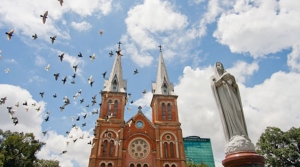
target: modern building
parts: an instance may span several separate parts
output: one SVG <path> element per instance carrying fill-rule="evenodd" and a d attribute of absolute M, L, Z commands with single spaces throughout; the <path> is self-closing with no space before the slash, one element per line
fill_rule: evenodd
<path fill-rule="evenodd" d="M 128 120 L 124 120 L 124 109 L 129 97 L 126 91 L 127 82 L 123 78 L 122 74 L 121 49 L 120 42 L 112 69 L 108 80 L 104 81 L 104 88 L 101 92 L 102 99 L 99 114 L 94 131 L 94 136 L 88 167 L 186 167 L 186 156 L 184 150 L 184 146 L 181 125 L 179 121 L 177 102 L 177 96 L 174 92 L 174 87 L 169 80 L 163 57 L 162 51 L 160 46 L 160 51 L 156 81 L 155 83 L 152 83 L 152 100 L 150 105 L 152 109 L 152 120 L 150 120 L 143 114 L 141 106 L 136 114 Z"/>
<path fill-rule="evenodd" d="M 186 161 L 188 162 L 190 161 L 196 164 L 200 164 L 201 162 L 205 163 L 209 167 L 215 167 L 211 143 L 209 138 L 201 138 L 197 136 L 191 136 L 183 138 L 184 144 L 184 148 L 186 157 Z"/>

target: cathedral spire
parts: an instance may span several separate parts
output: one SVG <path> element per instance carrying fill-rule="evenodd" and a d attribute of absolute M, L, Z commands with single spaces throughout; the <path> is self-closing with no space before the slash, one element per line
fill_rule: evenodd
<path fill-rule="evenodd" d="M 156 82 L 154 83 L 152 83 L 152 91 L 154 94 L 169 95 L 174 95 L 174 87 L 172 83 L 170 83 L 167 72 L 163 57 L 162 51 L 162 47 L 161 45 L 157 46 L 160 48 L 160 53 L 158 65 L 158 69 L 157 73 Z"/>
<path fill-rule="evenodd" d="M 121 92 L 126 92 L 126 88 L 127 84 L 126 80 L 123 80 L 122 73 L 122 67 L 121 56 L 124 56 L 121 54 L 121 50 L 120 45 L 123 43 L 119 42 L 118 45 L 118 50 L 115 52 L 117 53 L 115 59 L 112 69 L 111 73 L 110 74 L 109 79 L 104 81 L 104 87 L 103 91 Z"/>

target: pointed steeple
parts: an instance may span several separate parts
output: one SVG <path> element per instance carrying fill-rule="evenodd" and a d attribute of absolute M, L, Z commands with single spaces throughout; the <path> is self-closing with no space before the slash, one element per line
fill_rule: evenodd
<path fill-rule="evenodd" d="M 121 55 L 122 57 L 120 46 L 121 42 L 119 42 L 118 49 L 116 52 L 117 53 L 115 59 L 109 79 L 104 81 L 104 87 L 103 91 L 121 92 L 126 92 L 127 83 L 126 80 L 123 80 L 122 73 L 122 68 Z"/>
<path fill-rule="evenodd" d="M 152 90 L 153 94 L 170 95 L 175 95 L 174 92 L 174 87 L 172 83 L 169 80 L 166 68 L 164 61 L 161 47 L 162 47 L 161 45 L 157 47 L 161 48 L 160 49 L 160 53 L 158 65 L 158 69 L 157 73 L 156 82 L 154 83 L 152 83 Z"/>

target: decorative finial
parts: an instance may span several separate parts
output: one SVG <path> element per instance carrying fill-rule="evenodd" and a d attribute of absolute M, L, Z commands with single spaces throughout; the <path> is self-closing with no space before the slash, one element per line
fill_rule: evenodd
<path fill-rule="evenodd" d="M 142 109 L 141 105 L 140 107 L 139 105 L 138 110 L 139 108 L 138 112 L 142 112 L 141 108 Z"/>
<path fill-rule="evenodd" d="M 161 45 L 157 46 L 160 48 L 160 52 L 162 52 L 162 46 Z"/>
<path fill-rule="evenodd" d="M 122 44 L 119 40 L 118 44 L 118 48 L 120 48 L 121 43 Z"/>

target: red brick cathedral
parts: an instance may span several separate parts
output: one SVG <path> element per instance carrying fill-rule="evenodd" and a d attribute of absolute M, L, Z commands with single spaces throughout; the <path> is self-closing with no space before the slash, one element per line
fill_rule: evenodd
<path fill-rule="evenodd" d="M 125 122 L 124 117 L 125 108 L 128 98 L 126 90 L 127 82 L 123 79 L 122 74 L 121 51 L 119 42 L 117 54 L 108 80 L 104 81 L 104 88 L 101 92 L 102 99 L 99 116 L 94 131 L 94 135 L 93 144 L 89 161 L 89 167 L 186 167 L 186 163 L 181 125 L 178 114 L 177 99 L 178 96 L 174 94 L 174 87 L 169 80 L 166 68 L 164 62 L 161 47 L 160 52 L 156 83 L 152 83 L 152 89 L 153 97 L 150 105 L 152 109 L 152 122 L 142 113 L 141 107 L 139 107 L 137 114 Z"/>

